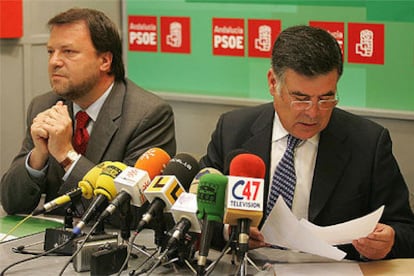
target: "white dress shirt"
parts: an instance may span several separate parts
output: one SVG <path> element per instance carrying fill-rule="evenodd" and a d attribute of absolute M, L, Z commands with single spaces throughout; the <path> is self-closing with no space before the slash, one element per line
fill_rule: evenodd
<path fill-rule="evenodd" d="M 319 140 L 319 134 L 318 134 L 302 142 L 295 148 L 294 158 L 296 177 L 296 183 L 292 207 L 293 214 L 299 219 L 303 218 L 308 219 L 308 213 L 310 194 L 316 159 Z M 282 125 L 276 112 L 275 113 L 272 135 L 271 148 L 270 181 L 269 185 L 272 185 L 272 179 L 277 165 L 281 159 L 287 147 L 287 135 L 289 134 Z"/>

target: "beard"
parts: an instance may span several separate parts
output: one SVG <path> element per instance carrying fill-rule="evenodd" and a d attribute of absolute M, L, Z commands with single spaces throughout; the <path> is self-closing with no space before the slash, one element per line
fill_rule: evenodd
<path fill-rule="evenodd" d="M 98 82 L 99 78 L 99 74 L 92 74 L 87 76 L 79 83 L 75 84 L 69 79 L 64 82 L 53 82 L 53 80 L 50 80 L 51 87 L 53 92 L 67 100 L 73 101 L 81 98 L 85 96 L 90 93 L 90 92 L 95 86 Z"/>

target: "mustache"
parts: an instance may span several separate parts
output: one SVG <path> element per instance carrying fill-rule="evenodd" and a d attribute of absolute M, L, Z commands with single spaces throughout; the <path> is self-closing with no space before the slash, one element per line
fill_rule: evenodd
<path fill-rule="evenodd" d="M 311 118 L 307 116 L 305 116 L 301 117 L 298 121 L 299 123 L 306 124 L 317 124 L 319 123 L 319 119 L 317 118 Z"/>

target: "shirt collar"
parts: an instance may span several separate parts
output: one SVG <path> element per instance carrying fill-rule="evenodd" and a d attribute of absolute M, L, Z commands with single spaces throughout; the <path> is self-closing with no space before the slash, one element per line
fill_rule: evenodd
<path fill-rule="evenodd" d="M 287 130 L 283 127 L 278 116 L 277 112 L 275 112 L 272 134 L 272 138 L 271 143 L 276 142 L 284 138 L 289 134 Z M 318 145 L 319 141 L 320 134 L 318 133 L 312 137 L 306 140 L 306 142 L 310 142 L 311 144 Z"/>
<path fill-rule="evenodd" d="M 85 111 L 91 119 L 91 120 L 95 122 L 98 116 L 100 110 L 114 85 L 114 83 L 112 83 L 104 93 L 93 103 L 88 107 Z M 73 103 L 73 113 L 75 117 L 77 113 L 77 112 L 83 109 L 79 106 L 75 103 Z"/>

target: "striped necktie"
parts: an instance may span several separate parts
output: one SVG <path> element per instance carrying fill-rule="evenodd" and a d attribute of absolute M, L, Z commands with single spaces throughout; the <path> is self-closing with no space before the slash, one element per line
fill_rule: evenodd
<path fill-rule="evenodd" d="M 293 199 L 296 181 L 296 177 L 294 163 L 294 150 L 301 140 L 289 134 L 287 141 L 287 147 L 285 152 L 282 158 L 276 168 L 272 181 L 272 185 L 270 191 L 269 200 L 266 209 L 266 218 L 270 213 L 274 206 L 279 195 L 281 195 L 290 209 L 292 206 Z"/>

